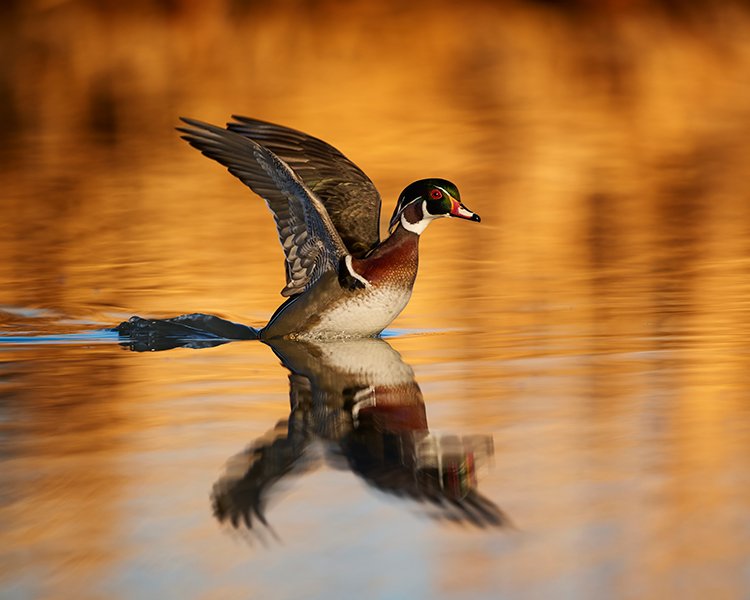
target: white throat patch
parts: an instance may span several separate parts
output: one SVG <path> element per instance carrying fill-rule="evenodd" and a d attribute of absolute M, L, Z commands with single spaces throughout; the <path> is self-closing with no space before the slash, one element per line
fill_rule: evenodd
<path fill-rule="evenodd" d="M 402 225 L 405 229 L 418 235 L 420 235 L 424 231 L 431 221 L 438 217 L 429 213 L 426 206 L 426 201 L 423 201 L 422 210 L 423 217 L 418 223 L 411 223 L 406 219 L 404 214 L 402 212 L 400 219 Z"/>

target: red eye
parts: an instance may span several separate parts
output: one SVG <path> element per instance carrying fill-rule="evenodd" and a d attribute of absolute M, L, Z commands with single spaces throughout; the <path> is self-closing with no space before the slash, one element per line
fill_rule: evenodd
<path fill-rule="evenodd" d="M 430 194 L 431 198 L 436 199 L 436 200 L 442 198 L 442 194 L 440 190 L 435 189 L 433 190 L 432 190 Z"/>

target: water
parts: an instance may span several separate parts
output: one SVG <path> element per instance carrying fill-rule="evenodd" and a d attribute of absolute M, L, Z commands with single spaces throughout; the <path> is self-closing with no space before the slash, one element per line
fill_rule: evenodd
<path fill-rule="evenodd" d="M 3 27 L 14 57 L 2 66 L 0 106 L 5 129 L 0 177 L 0 598 L 747 598 L 750 593 L 750 378 L 750 209 L 747 188 L 750 15 L 724 3 L 697 17 L 651 10 L 572 13 L 549 4 L 332 11 L 325 3 L 257 14 L 253 5 L 153 5 L 115 15 L 72 2 L 7 12 Z M 202 311 L 254 326 L 262 326 L 282 300 L 282 257 L 270 216 L 262 203 L 222 169 L 187 146 L 173 130 L 179 114 L 222 124 L 234 111 L 310 131 L 337 146 L 368 173 L 383 194 L 383 231 L 400 190 L 416 178 L 436 176 L 451 178 L 482 224 L 443 220 L 431 225 L 421 239 L 420 270 L 411 302 L 379 341 L 292 350 L 251 341 L 138 353 L 106 330 L 134 314 L 157 318 Z"/>

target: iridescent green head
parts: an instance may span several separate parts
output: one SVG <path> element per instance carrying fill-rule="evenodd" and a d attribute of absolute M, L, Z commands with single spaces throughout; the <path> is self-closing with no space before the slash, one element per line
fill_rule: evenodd
<path fill-rule="evenodd" d="M 400 221 L 405 228 L 418 234 L 422 232 L 429 222 L 436 218 L 445 217 L 456 217 L 479 222 L 481 217 L 467 209 L 461 202 L 457 187 L 451 182 L 443 179 L 433 178 L 416 181 L 409 185 L 401 194 L 391 220 L 389 228 L 391 233 Z"/>

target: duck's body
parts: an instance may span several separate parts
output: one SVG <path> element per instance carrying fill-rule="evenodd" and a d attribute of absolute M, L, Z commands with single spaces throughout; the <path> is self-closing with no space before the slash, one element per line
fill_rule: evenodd
<path fill-rule="evenodd" d="M 456 185 L 441 179 L 422 180 L 409 185 L 401 195 L 391 222 L 391 235 L 381 243 L 379 239 L 380 195 L 366 175 L 334 148 L 303 133 L 276 125 L 236 116 L 237 122 L 232 122 L 224 129 L 193 120 L 183 119 L 191 128 L 180 128 L 189 143 L 225 166 L 265 200 L 273 214 L 286 260 L 287 284 L 281 294 L 289 297 L 259 333 L 261 339 L 315 339 L 345 337 L 367 337 L 377 335 L 397 317 L 409 301 L 417 272 L 419 236 L 434 218 L 450 216 L 479 221 L 479 217 L 462 206 Z"/>
<path fill-rule="evenodd" d="M 416 276 L 418 263 L 418 236 L 400 227 L 367 258 L 355 259 L 344 265 L 344 277 L 332 271 L 327 272 L 304 294 L 295 297 L 280 307 L 260 334 L 261 340 L 281 337 L 295 337 L 303 339 L 346 337 L 370 337 L 378 334 L 396 318 L 408 303 Z M 350 268 L 356 276 L 348 272 Z"/>

